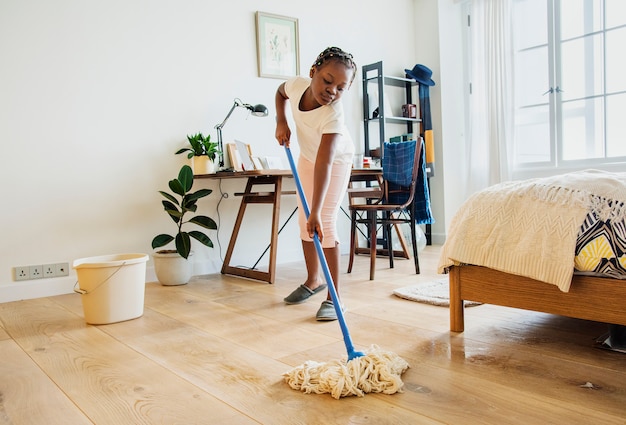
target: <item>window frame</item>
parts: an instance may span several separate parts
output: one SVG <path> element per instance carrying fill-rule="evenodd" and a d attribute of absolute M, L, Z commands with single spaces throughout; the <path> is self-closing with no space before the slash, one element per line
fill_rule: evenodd
<path fill-rule="evenodd" d="M 603 74 L 601 92 L 575 99 L 564 101 L 560 85 L 562 78 L 562 65 L 561 47 L 564 41 L 560 37 L 561 31 L 560 22 L 561 0 L 547 0 L 548 56 L 549 87 L 548 111 L 550 145 L 548 150 L 550 156 L 548 160 L 522 162 L 515 153 L 511 172 L 515 175 L 526 174 L 530 172 L 544 170 L 566 170 L 595 167 L 600 168 L 623 166 L 626 162 L 626 156 L 607 157 L 608 144 L 607 127 L 607 97 L 614 93 L 607 93 L 606 78 L 606 38 L 607 32 L 621 27 L 611 28 L 607 30 L 605 0 L 597 0 L 602 2 L 602 22 L 601 29 L 565 40 L 569 41 L 578 38 L 584 39 L 598 34 L 602 35 L 602 70 Z M 569 102 L 590 100 L 596 98 L 602 98 L 602 122 L 595 123 L 602 126 L 602 145 L 603 157 L 577 159 L 564 159 L 565 145 L 564 136 L 564 107 Z M 519 133 L 515 126 L 512 148 L 516 152 L 522 141 L 518 139 Z M 516 123 L 520 108 L 529 107 L 534 105 L 515 106 Z M 520 51 L 514 50 L 514 58 L 518 55 Z"/>

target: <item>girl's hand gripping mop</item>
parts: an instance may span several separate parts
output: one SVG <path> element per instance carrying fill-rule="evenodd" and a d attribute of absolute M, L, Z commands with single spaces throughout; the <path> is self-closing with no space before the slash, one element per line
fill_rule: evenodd
<path fill-rule="evenodd" d="M 336 399 L 350 395 L 362 396 L 369 392 L 379 392 L 387 394 L 392 394 L 401 391 L 403 384 L 400 376 L 409 366 L 407 362 L 394 353 L 382 350 L 374 345 L 364 352 L 355 351 L 345 320 L 341 306 L 318 235 L 315 233 L 313 240 L 327 283 L 343 336 L 347 351 L 347 359 L 325 363 L 319 363 L 312 361 L 308 361 L 284 374 L 286 382 L 294 389 L 300 390 L 306 393 L 329 393 Z M 293 157 L 289 148 L 285 144 L 285 149 L 304 211 L 308 219 L 310 211 L 297 171 Z"/>

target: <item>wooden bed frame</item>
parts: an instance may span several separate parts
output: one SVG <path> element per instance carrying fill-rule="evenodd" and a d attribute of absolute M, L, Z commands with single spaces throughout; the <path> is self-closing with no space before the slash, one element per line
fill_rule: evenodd
<path fill-rule="evenodd" d="M 450 267 L 450 331 L 457 332 L 464 332 L 464 307 L 463 300 L 468 300 L 491 304 L 555 314 L 582 319 L 621 325 L 626 325 L 626 280 L 575 275 L 569 292 L 561 292 L 557 286 L 525 277 L 510 274 L 479 266 L 463 265 Z"/>

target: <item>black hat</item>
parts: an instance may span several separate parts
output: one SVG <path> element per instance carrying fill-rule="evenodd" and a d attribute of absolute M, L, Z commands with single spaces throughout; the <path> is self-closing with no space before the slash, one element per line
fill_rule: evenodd
<path fill-rule="evenodd" d="M 429 68 L 424 65 L 420 64 L 416 64 L 412 70 L 404 69 L 407 74 L 418 82 L 425 85 L 430 86 L 434 86 L 435 82 L 431 78 L 432 72 Z"/>

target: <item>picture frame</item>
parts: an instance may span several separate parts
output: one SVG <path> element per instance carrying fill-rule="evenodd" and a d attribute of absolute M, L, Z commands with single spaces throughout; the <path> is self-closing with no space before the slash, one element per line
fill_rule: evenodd
<path fill-rule="evenodd" d="M 226 143 L 226 147 L 230 164 L 233 170 L 238 172 L 243 171 L 250 171 L 256 169 L 256 164 L 253 159 L 250 144 L 246 144 L 243 142 L 236 140 L 233 142 Z"/>
<path fill-rule="evenodd" d="M 226 146 L 230 163 L 234 171 L 239 172 L 244 171 L 243 169 L 241 157 L 238 151 L 237 147 L 235 143 L 227 143 Z"/>
<path fill-rule="evenodd" d="M 258 71 L 259 77 L 285 79 L 299 75 L 300 70 L 299 55 L 299 40 L 298 19 L 284 16 L 271 14 L 258 11 L 256 13 L 256 31 Z"/>
<path fill-rule="evenodd" d="M 262 164 L 261 159 L 258 157 L 252 157 L 252 159 L 254 166 L 256 170 L 263 170 L 264 168 Z"/>

